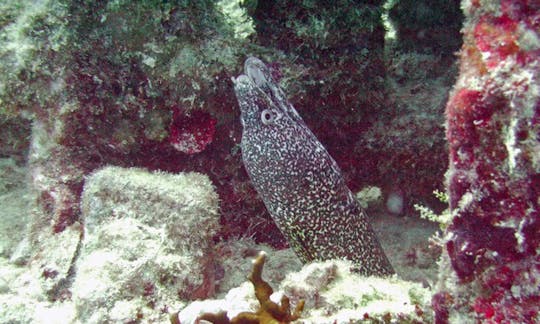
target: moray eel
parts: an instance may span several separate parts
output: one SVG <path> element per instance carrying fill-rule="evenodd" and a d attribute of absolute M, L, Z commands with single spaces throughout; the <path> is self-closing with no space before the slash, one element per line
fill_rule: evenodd
<path fill-rule="evenodd" d="M 237 99 L 240 107 L 243 130 L 241 144 L 243 162 L 253 184 L 275 222 L 295 252 L 303 262 L 333 259 L 347 259 L 353 262 L 355 270 L 365 275 L 391 275 L 394 271 L 369 223 L 367 215 L 362 209 L 345 182 L 338 166 L 287 99 L 284 92 L 270 74 L 269 70 L 261 60 L 251 57 L 246 60 L 244 67 L 244 74 L 232 79 Z"/>

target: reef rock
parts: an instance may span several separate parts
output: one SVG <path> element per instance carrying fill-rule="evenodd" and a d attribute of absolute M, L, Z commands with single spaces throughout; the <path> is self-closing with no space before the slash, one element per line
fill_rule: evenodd
<path fill-rule="evenodd" d="M 537 2 L 504 0 L 499 2 L 483 1 L 462 1 L 466 19 L 463 30 L 464 42 L 460 55 L 460 72 L 446 108 L 450 163 L 447 177 L 450 208 L 453 219 L 447 230 L 446 245 L 446 258 L 443 262 L 439 291 L 432 300 L 438 322 L 465 322 L 475 321 L 497 323 L 515 322 L 536 323 L 540 321 L 540 234 L 540 79 L 540 35 L 539 31 L 540 7 Z"/>
<path fill-rule="evenodd" d="M 157 172 L 151 173 L 141 169 L 127 169 L 116 167 L 107 167 L 90 175 L 86 180 L 82 197 L 81 208 L 85 222 L 83 243 L 76 266 L 76 276 L 72 288 L 73 298 L 79 319 L 85 323 L 124 322 L 142 319 L 155 321 L 165 314 L 172 304 L 178 305 L 180 299 L 185 300 L 209 297 L 214 291 L 214 266 L 212 262 L 212 238 L 218 227 L 218 198 L 207 176 L 195 173 L 179 174 L 175 175 Z"/>
<path fill-rule="evenodd" d="M 324 262 L 317 262 L 306 265 L 299 271 L 289 273 L 280 285 L 278 290 L 271 295 L 270 299 L 278 303 L 283 296 L 288 296 L 293 307 L 304 300 L 305 306 L 301 316 L 296 322 L 303 323 L 349 323 L 363 320 L 406 321 L 413 321 L 430 322 L 430 312 L 426 311 L 431 295 L 430 291 L 419 284 L 401 280 L 396 277 L 388 278 L 366 277 L 350 271 L 352 264 L 346 261 L 331 260 Z M 215 313 L 226 312 L 228 317 L 232 318 L 241 312 L 256 312 L 259 304 L 256 300 L 253 285 L 247 282 L 233 289 L 222 299 L 216 300 L 198 301 L 189 305 L 178 314 L 181 323 L 193 323 L 198 316 L 203 313 Z"/>

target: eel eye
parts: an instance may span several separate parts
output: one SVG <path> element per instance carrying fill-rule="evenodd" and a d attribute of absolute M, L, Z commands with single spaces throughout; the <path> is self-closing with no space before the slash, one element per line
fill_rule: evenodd
<path fill-rule="evenodd" d="M 272 124 L 280 118 L 280 115 L 274 111 L 269 109 L 266 109 L 261 112 L 261 120 L 264 125 L 268 125 Z"/>

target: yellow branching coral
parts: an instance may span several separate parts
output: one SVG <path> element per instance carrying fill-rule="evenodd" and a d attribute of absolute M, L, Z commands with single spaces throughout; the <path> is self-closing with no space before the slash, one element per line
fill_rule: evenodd
<path fill-rule="evenodd" d="M 197 320 L 205 320 L 215 324 L 272 324 L 289 323 L 299 318 L 304 306 L 304 301 L 300 300 L 293 313 L 290 312 L 290 302 L 287 296 L 283 295 L 279 304 L 270 300 L 273 290 L 269 284 L 262 279 L 262 272 L 267 254 L 261 251 L 254 261 L 252 271 L 248 278 L 254 286 L 256 297 L 260 304 L 260 309 L 256 312 L 243 312 L 229 320 L 225 312 L 215 313 L 205 313 L 199 316 Z"/>

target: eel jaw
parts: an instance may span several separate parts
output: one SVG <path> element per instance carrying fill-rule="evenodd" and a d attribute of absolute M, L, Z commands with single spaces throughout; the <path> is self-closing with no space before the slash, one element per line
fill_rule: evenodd
<path fill-rule="evenodd" d="M 245 73 L 257 87 L 265 89 L 270 89 L 270 84 L 275 83 L 272 77 L 269 70 L 263 62 L 257 58 L 253 57 L 249 57 L 245 62 L 244 67 L 244 71 Z"/>

